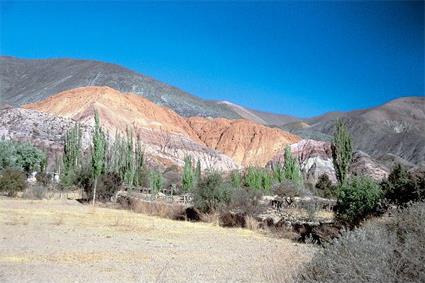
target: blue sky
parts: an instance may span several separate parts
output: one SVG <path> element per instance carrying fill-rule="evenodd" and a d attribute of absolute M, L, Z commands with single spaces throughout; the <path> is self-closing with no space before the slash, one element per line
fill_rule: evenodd
<path fill-rule="evenodd" d="M 91 59 L 116 63 L 176 86 L 195 95 L 208 99 L 228 100 L 249 107 L 266 111 L 303 116 L 314 116 L 328 111 L 357 109 L 378 105 L 400 96 L 424 96 L 424 2 L 186 2 L 130 2 L 0 2 L 0 54 L 28 58 L 56 58 L 61 57 Z"/>

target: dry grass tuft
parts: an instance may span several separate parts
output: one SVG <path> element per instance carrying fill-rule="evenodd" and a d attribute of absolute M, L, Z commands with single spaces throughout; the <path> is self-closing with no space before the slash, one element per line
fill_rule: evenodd
<path fill-rule="evenodd" d="M 145 214 L 153 216 L 158 216 L 164 218 L 175 220 L 180 220 L 184 219 L 185 212 L 184 211 L 184 206 L 177 204 L 172 204 L 164 202 L 158 201 L 151 201 L 137 200 L 130 203 L 130 208 L 133 212 Z"/>
<path fill-rule="evenodd" d="M 250 216 L 246 216 L 245 219 L 245 224 L 247 229 L 254 231 L 258 231 L 260 227 L 260 224 L 254 217 Z"/>
<path fill-rule="evenodd" d="M 219 213 L 215 212 L 210 212 L 212 213 L 204 213 L 200 214 L 200 218 L 202 222 L 210 223 L 216 226 L 219 226 Z"/>

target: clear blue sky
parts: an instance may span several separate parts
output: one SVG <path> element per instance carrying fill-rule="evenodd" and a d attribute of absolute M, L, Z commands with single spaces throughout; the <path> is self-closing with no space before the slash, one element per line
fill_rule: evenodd
<path fill-rule="evenodd" d="M 207 99 L 227 100 L 257 109 L 300 116 L 313 116 L 327 111 L 358 109 L 377 105 L 400 96 L 424 96 L 424 6 L 423 2 L 251 2 L 156 2 L 73 2 L 69 3 L 39 2 L 1 2 L 0 25 L 0 54 L 28 58 L 42 58 L 63 57 L 91 59 L 116 63 L 160 80 Z"/>

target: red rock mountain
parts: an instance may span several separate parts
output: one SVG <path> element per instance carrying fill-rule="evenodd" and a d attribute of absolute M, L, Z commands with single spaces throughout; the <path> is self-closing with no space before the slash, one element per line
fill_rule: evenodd
<path fill-rule="evenodd" d="M 128 93 L 122 93 L 108 87 L 84 87 L 62 92 L 41 101 L 23 106 L 24 108 L 31 109 L 73 119 L 85 123 L 93 123 L 94 111 L 98 112 L 103 126 L 113 134 L 116 130 L 123 132 L 129 127 L 138 135 L 145 144 L 151 144 L 164 150 L 176 152 L 176 148 L 182 151 L 177 154 L 179 158 L 183 158 L 185 146 L 191 148 L 195 144 L 208 148 L 231 157 L 239 165 L 264 165 L 280 150 L 285 146 L 299 141 L 298 137 L 276 128 L 270 128 L 247 120 L 211 119 L 198 117 L 184 118 L 168 108 L 157 105 L 141 96 Z"/>

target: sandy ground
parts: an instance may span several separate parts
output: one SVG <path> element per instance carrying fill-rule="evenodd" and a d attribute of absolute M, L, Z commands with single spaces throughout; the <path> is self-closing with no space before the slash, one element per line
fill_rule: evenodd
<path fill-rule="evenodd" d="M 287 282 L 303 262 L 309 261 L 315 250 L 312 246 L 294 243 L 285 239 L 278 239 L 245 229 L 230 229 L 218 227 L 212 224 L 181 222 L 138 214 L 128 211 L 86 206 L 74 201 L 37 201 L 14 199 L 0 199 L 0 282 Z"/>

